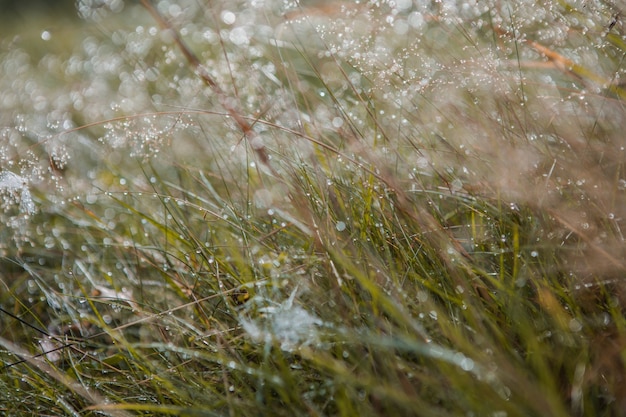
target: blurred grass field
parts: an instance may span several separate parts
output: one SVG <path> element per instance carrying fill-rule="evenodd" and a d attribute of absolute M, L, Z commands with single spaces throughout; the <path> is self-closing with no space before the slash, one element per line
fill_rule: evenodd
<path fill-rule="evenodd" d="M 7 415 L 356 416 L 626 416 L 624 287 L 625 249 L 622 227 L 626 206 L 624 83 L 625 31 L 620 4 L 606 1 L 395 1 L 345 2 L 229 1 L 130 2 L 81 0 L 75 20 L 39 16 L 25 24 L 3 26 L 0 48 L 0 283 L 0 413 Z"/>

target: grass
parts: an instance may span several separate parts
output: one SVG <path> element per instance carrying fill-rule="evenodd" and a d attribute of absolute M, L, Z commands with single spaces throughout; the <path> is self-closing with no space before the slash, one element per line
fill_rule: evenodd
<path fill-rule="evenodd" d="M 2 42 L 0 185 L 2 200 L 0 322 L 0 410 L 7 415 L 358 416 L 391 415 L 450 416 L 624 416 L 624 354 L 626 346 L 623 279 L 625 246 L 621 229 L 625 205 L 623 118 L 624 33 L 619 10 L 610 2 L 501 2 L 473 4 L 388 2 L 311 4 L 160 2 L 153 8 L 148 1 L 120 9 L 80 7 L 87 24 L 51 26 L 46 41 L 39 26 Z"/>

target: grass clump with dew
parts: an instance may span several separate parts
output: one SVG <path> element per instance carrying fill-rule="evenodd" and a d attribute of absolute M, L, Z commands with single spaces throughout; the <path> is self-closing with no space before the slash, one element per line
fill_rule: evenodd
<path fill-rule="evenodd" d="M 624 236 L 626 177 L 624 170 L 624 28 L 618 5 L 607 1 L 365 2 L 154 2 L 80 2 L 77 9 L 87 24 L 4 37 L 0 59 L 0 166 L 2 275 L 0 297 L 0 410 L 7 415 L 353 415 L 619 416 L 625 414 Z"/>

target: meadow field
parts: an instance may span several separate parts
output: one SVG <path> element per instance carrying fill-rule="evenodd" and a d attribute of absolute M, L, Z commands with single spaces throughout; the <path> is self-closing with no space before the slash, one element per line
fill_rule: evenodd
<path fill-rule="evenodd" d="M 372 0 L 366 1 L 224 0 L 79 0 L 70 12 L 49 11 L 2 20 L 0 42 L 0 414 L 11 416 L 475 416 L 506 417 L 626 416 L 626 246 L 622 229 L 626 215 L 626 24 L 622 3 L 602 0 Z"/>

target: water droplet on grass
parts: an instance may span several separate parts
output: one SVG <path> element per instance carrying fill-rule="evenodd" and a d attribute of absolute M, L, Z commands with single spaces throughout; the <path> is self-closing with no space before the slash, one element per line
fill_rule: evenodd
<path fill-rule="evenodd" d="M 236 16 L 233 12 L 226 10 L 221 13 L 221 18 L 224 23 L 228 25 L 232 25 L 236 20 Z"/>
<path fill-rule="evenodd" d="M 234 43 L 235 45 L 239 45 L 240 46 L 249 44 L 250 38 L 248 34 L 245 29 L 246 28 L 240 27 L 236 27 L 238 28 L 235 28 L 230 32 L 229 37 L 230 41 Z"/>
<path fill-rule="evenodd" d="M 582 324 L 576 319 L 574 318 L 570 320 L 568 324 L 569 329 L 573 332 L 578 332 L 582 330 Z"/>

